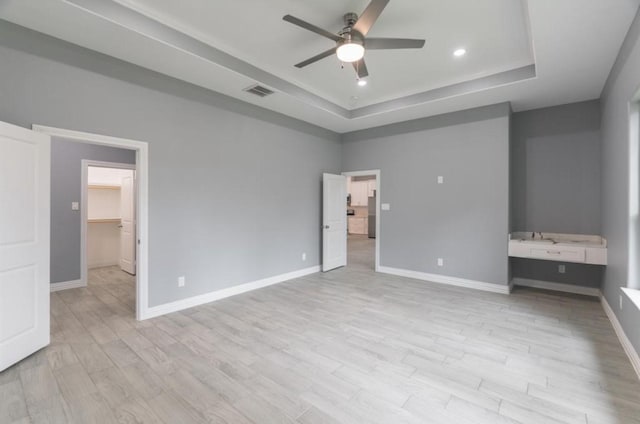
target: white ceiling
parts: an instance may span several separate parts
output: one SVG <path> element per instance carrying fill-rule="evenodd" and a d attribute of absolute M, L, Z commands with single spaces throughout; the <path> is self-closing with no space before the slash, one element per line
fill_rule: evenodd
<path fill-rule="evenodd" d="M 360 14 L 370 0 L 297 1 L 287 0 L 247 0 L 227 2 L 222 10 L 219 2 L 204 0 L 177 2 L 173 0 L 120 0 L 119 2 L 304 88 L 348 109 L 354 108 L 349 97 L 358 96 L 358 106 L 364 106 L 532 64 L 533 58 L 528 35 L 525 12 L 521 0 L 484 0 L 480 2 L 464 0 L 433 1 L 415 0 L 392 0 L 367 36 L 374 37 L 422 38 L 428 40 L 424 49 L 387 51 L 375 50 L 367 52 L 366 59 L 370 75 L 368 88 L 364 89 L 357 87 L 355 71 L 349 65 L 342 69 L 335 55 L 299 70 L 292 65 L 335 46 L 332 41 L 283 21 L 282 17 L 288 13 L 336 33 L 343 27 L 342 17 L 345 12 L 353 11 Z M 452 52 L 460 46 L 468 49 L 469 55 L 461 59 L 453 57 Z"/>
<path fill-rule="evenodd" d="M 368 86 L 361 88 L 355 84 L 355 72 L 350 68 L 341 69 L 337 59 L 331 56 L 301 70 L 292 65 L 331 47 L 331 41 L 283 21 L 282 16 L 288 13 L 334 32 L 341 30 L 343 13 L 352 12 L 361 13 L 369 0 L 269 0 L 211 1 L 207 0 L 73 0 L 8 0 L 0 5 L 0 18 L 139 65 L 285 114 L 339 132 L 344 132 L 510 100 L 516 111 L 598 98 L 624 37 L 638 8 L 639 0 L 392 0 L 370 32 L 370 37 L 426 38 L 427 44 L 420 50 L 368 51 L 365 57 L 370 74 Z M 274 88 L 277 93 L 262 100 L 241 90 L 256 82 Z M 451 52 L 460 47 L 467 48 L 468 55 L 455 59 Z"/>
<path fill-rule="evenodd" d="M 89 185 L 106 185 L 121 186 L 123 177 L 132 176 L 133 170 L 129 169 L 125 169 L 109 168 L 93 166 L 88 166 L 87 181 Z"/>

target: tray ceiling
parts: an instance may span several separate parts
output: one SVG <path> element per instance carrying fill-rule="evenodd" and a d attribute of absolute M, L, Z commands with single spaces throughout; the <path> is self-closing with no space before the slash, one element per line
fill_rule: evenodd
<path fill-rule="evenodd" d="M 516 111 L 595 98 L 599 96 L 621 44 L 638 7 L 639 0 L 538 0 L 529 2 L 522 0 L 392 0 L 368 35 L 374 37 L 423 38 L 428 41 L 421 50 L 367 51 L 365 57 L 370 74 L 366 87 L 358 87 L 353 69 L 349 66 L 342 67 L 334 56 L 302 69 L 294 68 L 294 64 L 331 47 L 331 41 L 283 21 L 282 16 L 288 13 L 334 32 L 341 30 L 343 13 L 360 12 L 369 4 L 367 0 L 329 0 L 320 2 L 288 0 L 240 0 L 231 2 L 152 0 L 9 0 L 0 5 L 0 18 L 174 77 L 241 99 L 338 132 L 344 132 L 504 101 L 511 101 Z M 275 91 L 273 95 L 261 99 L 242 90 L 256 82 Z M 467 55 L 456 57 L 452 53 L 459 48 L 466 49 Z"/>

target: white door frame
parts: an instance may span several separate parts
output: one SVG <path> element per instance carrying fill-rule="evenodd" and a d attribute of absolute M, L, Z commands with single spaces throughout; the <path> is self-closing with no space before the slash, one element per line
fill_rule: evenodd
<path fill-rule="evenodd" d="M 356 171 L 342 172 L 342 175 L 347 177 L 374 176 L 376 177 L 376 227 L 375 250 L 375 261 L 374 268 L 375 272 L 379 272 L 380 262 L 380 240 L 381 234 L 380 230 L 381 226 L 381 193 L 380 189 L 381 185 L 381 172 L 378 168 L 377 170 L 368 170 Z"/>
<path fill-rule="evenodd" d="M 136 271 L 136 320 L 142 320 L 147 319 L 149 306 L 148 299 L 148 241 L 149 237 L 148 220 L 148 170 L 149 166 L 148 151 L 148 142 L 119 138 L 40 125 L 32 125 L 33 130 L 47 134 L 53 137 L 60 137 L 72 141 L 115 147 L 124 148 L 136 151 L 136 174 L 138 190 L 138 207 L 136 211 L 137 231 L 138 240 L 136 258 L 137 258 Z"/>
<path fill-rule="evenodd" d="M 82 159 L 81 161 L 82 165 L 81 190 L 81 249 L 81 280 L 82 286 L 87 286 L 88 280 L 87 246 L 88 196 L 88 167 L 96 167 L 120 169 L 128 169 L 136 171 L 136 165 L 132 164 L 109 162 Z M 135 196 L 136 206 L 138 201 L 138 194 L 136 189 Z"/>

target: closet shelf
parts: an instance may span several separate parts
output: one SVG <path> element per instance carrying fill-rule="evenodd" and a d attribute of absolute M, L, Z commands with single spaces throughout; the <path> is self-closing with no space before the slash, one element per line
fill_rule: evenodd
<path fill-rule="evenodd" d="M 112 185 L 91 185 L 91 184 L 87 186 L 90 189 L 103 189 L 116 190 L 120 190 L 121 188 L 120 186 Z"/>
<path fill-rule="evenodd" d="M 90 218 L 86 221 L 89 223 L 120 223 L 121 219 L 119 218 Z"/>

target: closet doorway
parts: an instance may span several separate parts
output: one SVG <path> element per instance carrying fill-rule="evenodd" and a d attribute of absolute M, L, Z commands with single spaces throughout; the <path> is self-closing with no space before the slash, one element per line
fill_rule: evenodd
<path fill-rule="evenodd" d="M 111 294 L 125 302 L 135 310 L 136 238 L 136 210 L 137 198 L 135 165 L 130 164 L 82 160 L 82 256 L 81 263 L 84 281 L 98 282 L 104 280 L 110 291 L 117 291 Z"/>

